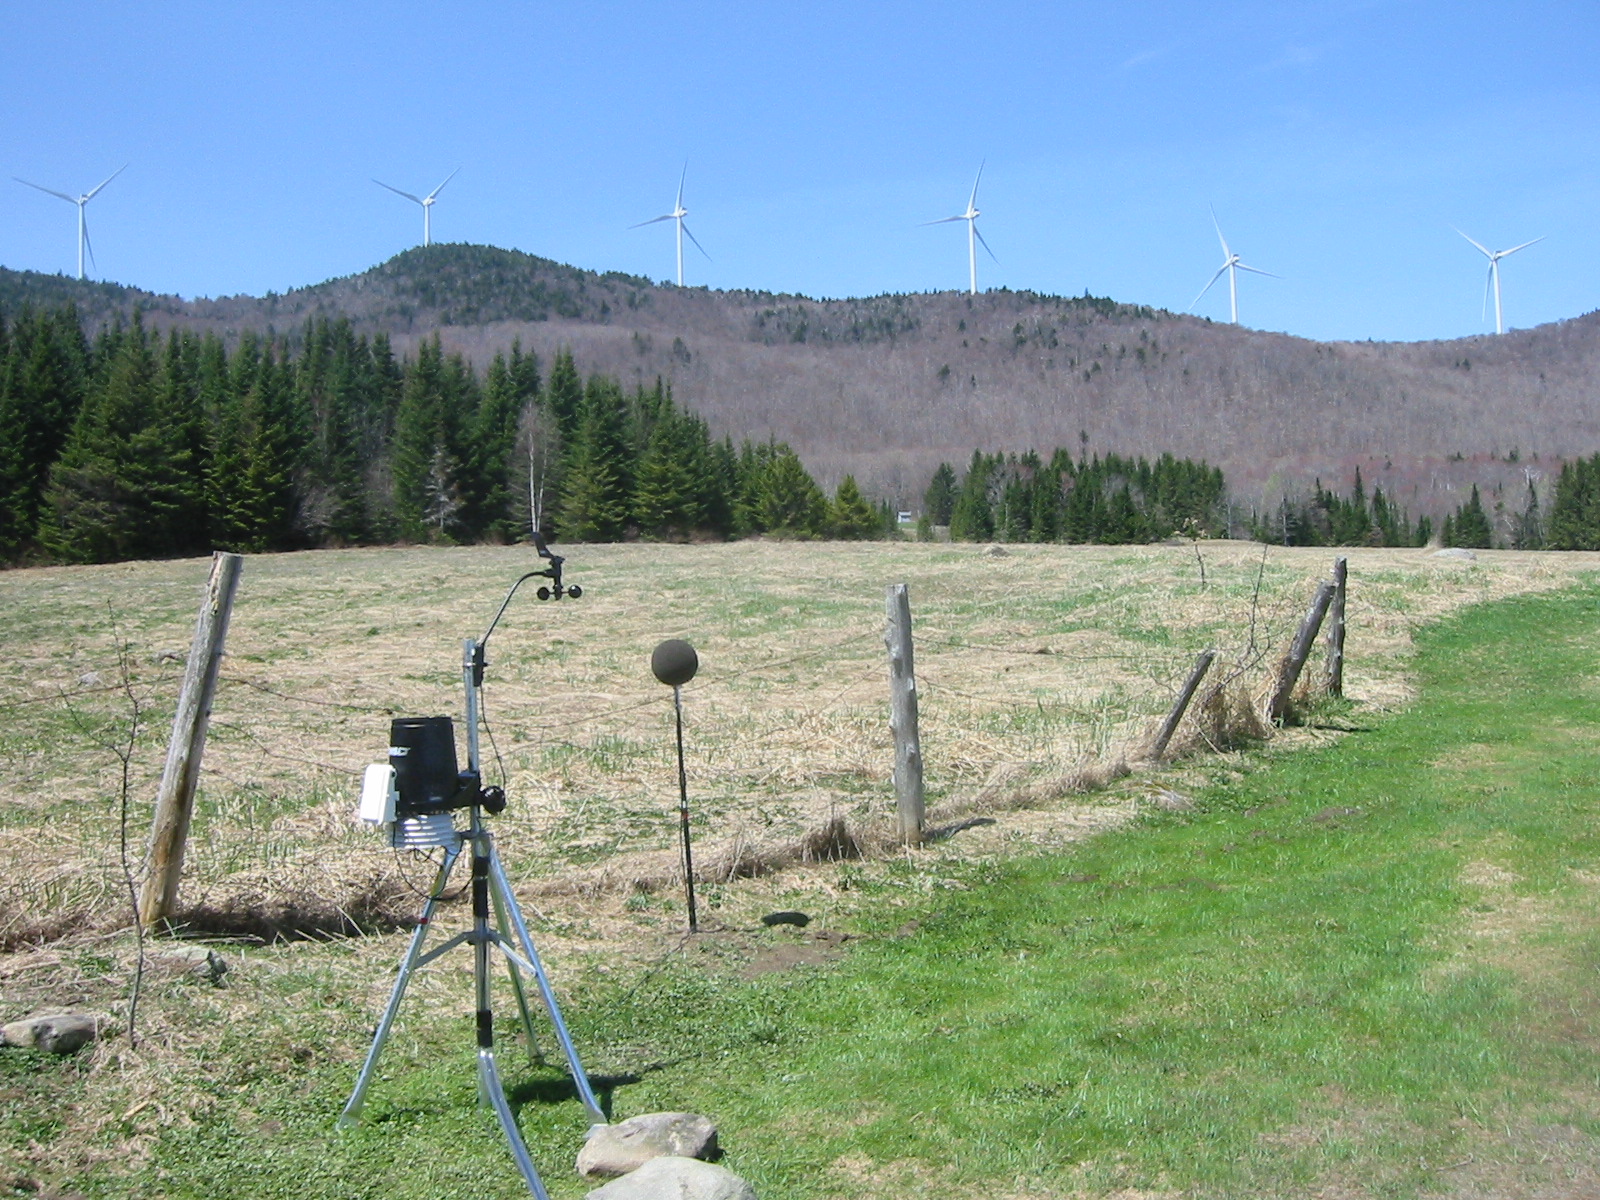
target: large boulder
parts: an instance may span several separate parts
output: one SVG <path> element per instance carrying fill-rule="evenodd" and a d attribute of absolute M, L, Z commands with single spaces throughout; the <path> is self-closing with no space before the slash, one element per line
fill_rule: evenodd
<path fill-rule="evenodd" d="M 23 1048 L 33 1048 L 56 1054 L 70 1054 L 96 1039 L 99 1027 L 99 1019 L 91 1014 L 67 1012 L 39 1015 L 0 1026 L 0 1045 Z"/>
<path fill-rule="evenodd" d="M 651 1160 L 665 1156 L 710 1160 L 719 1157 L 716 1126 L 707 1117 L 685 1112 L 662 1112 L 636 1116 L 614 1125 L 595 1126 L 577 1157 L 577 1171 L 584 1177 L 615 1177 L 633 1172 Z"/>
<path fill-rule="evenodd" d="M 587 1200 L 756 1200 L 756 1193 L 748 1182 L 725 1168 L 686 1157 L 664 1156 L 652 1159 L 635 1171 L 588 1193 Z"/>

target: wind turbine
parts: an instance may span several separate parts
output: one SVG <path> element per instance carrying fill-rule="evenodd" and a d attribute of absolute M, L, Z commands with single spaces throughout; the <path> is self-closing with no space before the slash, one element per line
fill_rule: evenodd
<path fill-rule="evenodd" d="M 431 246 L 431 209 L 439 193 L 461 168 L 459 167 L 425 197 L 420 197 L 393 187 L 374 178 L 373 182 L 391 191 L 420 205 L 423 209 L 424 221 L 424 246 Z"/>
<path fill-rule="evenodd" d="M 92 263 L 93 256 L 86 225 L 85 205 L 130 164 L 126 164 L 91 190 L 76 197 L 50 189 L 13 176 L 16 181 L 76 205 L 78 210 L 78 279 L 85 279 L 84 259 L 86 248 Z"/>
<path fill-rule="evenodd" d="M 1501 335 L 1504 331 L 1502 312 L 1499 260 L 1544 239 L 1544 235 L 1506 250 L 1491 251 L 1458 229 L 1454 230 L 1485 255 L 1489 262 L 1483 306 L 1486 311 L 1489 289 L 1492 283 L 1496 312 L 1496 333 Z"/>
<path fill-rule="evenodd" d="M 976 220 L 980 213 L 976 206 L 976 197 L 983 168 L 985 164 L 981 163 L 965 211 L 950 217 L 921 223 L 927 225 L 964 221 L 968 222 L 969 260 L 969 280 L 970 294 L 977 295 L 976 276 L 976 244 L 982 243 L 986 251 L 997 264 L 997 259 L 980 232 L 976 228 Z"/>
<path fill-rule="evenodd" d="M 686 234 L 696 247 L 711 262 L 710 256 L 687 228 L 684 221 L 688 211 L 683 204 L 683 194 L 687 165 L 685 164 L 680 181 L 674 208 L 671 212 L 628 227 L 634 229 L 669 220 L 676 221 L 676 241 L 677 286 L 684 287 L 683 256 L 683 239 Z"/>
<path fill-rule="evenodd" d="M 1221 276 L 1226 271 L 1229 275 L 1231 314 L 1231 322 L 1237 325 L 1239 321 L 1237 297 L 1237 271 L 1243 270 L 1273 278 L 1282 278 L 1273 274 L 1244 264 L 1239 255 L 1231 250 L 1223 235 L 1213 209 L 1211 214 L 1225 257 L 1223 263 L 1190 305 L 1187 311 L 1192 311 L 1199 301 Z"/>

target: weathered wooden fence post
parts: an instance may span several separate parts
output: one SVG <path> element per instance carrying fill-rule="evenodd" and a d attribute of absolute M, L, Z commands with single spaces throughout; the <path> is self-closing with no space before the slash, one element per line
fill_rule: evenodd
<path fill-rule="evenodd" d="M 925 806 L 923 769 L 918 726 L 918 707 L 913 657 L 912 625 L 907 585 L 895 584 L 887 588 L 885 641 L 889 656 L 891 699 L 891 728 L 895 745 L 894 783 L 896 792 L 899 836 L 905 845 L 919 845 L 923 837 Z"/>
<path fill-rule="evenodd" d="M 1345 615 L 1347 588 L 1347 560 L 1343 555 L 1335 559 L 1333 577 L 1335 592 L 1329 611 L 1329 627 L 1327 640 L 1326 689 L 1330 696 L 1341 697 L 1342 693 L 1346 622 Z"/>
<path fill-rule="evenodd" d="M 1214 661 L 1215 649 L 1207 649 L 1199 655 L 1178 696 L 1151 745 L 1150 756 L 1152 760 L 1161 760 L 1197 689 Z"/>
<path fill-rule="evenodd" d="M 1322 581 L 1286 655 L 1280 664 L 1267 710 L 1268 719 L 1274 722 L 1282 721 L 1287 712 L 1291 695 L 1334 595 L 1335 585 L 1332 581 Z"/>
<path fill-rule="evenodd" d="M 179 699 L 152 826 L 147 875 L 140 898 L 140 923 L 150 927 L 169 917 L 175 908 L 182 864 L 215 687 L 232 607 L 242 568 L 242 556 L 217 551 L 196 626 Z"/>

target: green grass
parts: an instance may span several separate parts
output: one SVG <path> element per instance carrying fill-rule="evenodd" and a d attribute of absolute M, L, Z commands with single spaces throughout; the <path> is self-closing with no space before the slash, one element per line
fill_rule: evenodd
<path fill-rule="evenodd" d="M 832 924 L 856 935 L 834 961 L 746 979 L 748 954 L 809 939 L 790 929 L 707 937 L 642 972 L 590 973 L 567 989 L 567 1018 L 616 1118 L 665 1108 L 703 1111 L 719 1123 L 728 1160 L 768 1200 L 847 1197 L 1104 1195 L 1128 1187 L 1203 1196 L 1416 1195 L 1554 1185 L 1600 1158 L 1600 1029 L 1594 1001 L 1600 942 L 1600 588 L 1584 587 L 1481 606 L 1418 636 L 1419 701 L 1384 720 L 1324 707 L 1318 718 L 1357 729 L 1319 749 L 1262 754 L 1193 793 L 1195 811 L 1156 815 L 1051 857 L 965 862 L 934 854 L 836 868 Z M 385 984 L 352 995 L 346 944 L 254 951 L 246 970 L 270 979 L 271 1001 L 242 1018 L 197 1005 L 188 1037 L 193 1072 L 173 1087 L 193 1109 L 154 1126 L 115 1119 L 116 1074 L 12 1053 L 0 1055 L 0 1147 L 51 1142 L 63 1111 L 96 1104 L 114 1115 L 88 1138 L 88 1155 L 139 1143 L 149 1159 L 131 1178 L 105 1166 L 45 1178 L 89 1197 L 511 1197 L 525 1194 L 489 1114 L 475 1107 L 468 990 L 443 963 L 418 979 L 369 1100 L 367 1126 L 344 1136 L 332 1132 Z M 587 1123 L 559 1070 L 531 1067 L 508 1045 L 502 1064 L 532 1150 L 557 1198 L 586 1192 L 569 1168 Z M 675 897 L 655 895 L 649 914 L 681 921 Z M 178 981 L 158 997 L 170 1010 L 195 983 Z"/>

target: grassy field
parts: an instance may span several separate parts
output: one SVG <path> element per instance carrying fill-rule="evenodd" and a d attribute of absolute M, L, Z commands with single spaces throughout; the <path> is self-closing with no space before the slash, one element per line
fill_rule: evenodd
<path fill-rule="evenodd" d="M 1571 696 L 1552 706 L 1568 739 L 1552 748 L 1537 697 L 1511 685 L 1536 666 L 1586 703 L 1593 642 L 1565 639 L 1541 658 L 1527 644 L 1592 612 L 1593 597 L 1503 610 L 1508 626 L 1450 624 L 1427 660 L 1477 672 L 1446 715 L 1417 707 L 1413 633 L 1466 604 L 1569 584 L 1595 557 L 1486 554 L 1474 563 L 1379 551 L 1352 553 L 1350 705 L 1325 722 L 1374 732 L 1301 731 L 1264 751 L 1198 756 L 1087 796 L 1067 784 L 1130 753 L 1198 649 L 1215 644 L 1257 684 L 1330 556 L 1230 544 L 1115 549 L 752 545 L 573 548 L 568 575 L 589 592 L 579 603 L 514 605 L 490 646 L 488 710 L 513 804 L 496 828 L 587 1057 L 619 1114 L 691 1106 L 711 1113 L 763 1196 L 898 1196 L 936 1185 L 955 1194 L 1099 1194 L 1130 1186 L 1204 1194 L 1298 1194 L 1349 1177 L 1352 1195 L 1455 1186 L 1437 1147 L 1456 1147 L 1479 1165 L 1550 1125 L 1550 1096 L 1583 1080 L 1587 1050 L 1531 1073 L 1507 1053 L 1507 1023 L 1526 1001 L 1513 968 L 1454 954 L 1500 945 L 1461 926 L 1553 894 L 1556 908 L 1503 936 L 1508 954 L 1542 962 L 1584 891 L 1585 851 L 1556 856 L 1566 874 L 1529 864 L 1587 836 L 1574 792 L 1588 742 Z M 68 1064 L 0 1056 L 0 1164 L 14 1179 L 86 1195 L 516 1195 L 518 1186 L 488 1118 L 473 1107 L 465 960 L 419 977 L 373 1098 L 373 1126 L 346 1140 L 329 1134 L 401 947 L 396 936 L 225 944 L 226 987 L 159 959 L 146 990 L 141 1047 L 116 1037 Z M 527 553 L 485 549 L 324 553 L 248 560 L 225 668 L 184 894 L 198 922 L 271 911 L 314 931 L 353 913 L 379 925 L 410 910 L 427 865 L 395 858 L 349 824 L 355 774 L 383 753 L 389 715 L 457 711 L 459 638 L 480 632 Z M 0 838 L 6 856 L 0 1017 L 71 1002 L 121 1013 L 134 953 L 118 901 L 116 740 L 128 733 L 129 691 L 145 703 L 131 786 L 137 852 L 205 565 L 189 561 L 0 575 L 13 669 L 5 683 Z M 884 584 L 911 584 L 933 820 L 952 831 L 921 852 L 740 875 L 753 863 L 779 864 L 834 817 L 868 838 L 892 816 L 881 623 Z M 694 640 L 705 666 L 685 696 L 708 936 L 685 944 L 672 871 L 670 704 L 646 669 L 650 647 L 667 635 Z M 528 1135 L 557 1195 L 582 1194 L 566 1172 L 585 1123 L 556 1071 L 511 1069 Z M 1521 815 L 1558 810 L 1508 858 L 1480 804 L 1446 811 L 1475 820 L 1471 840 L 1404 800 L 1411 777 L 1477 789 L 1487 773 Z M 1439 1126 L 1440 1070 L 1485 1062 L 1448 1094 L 1486 1097 L 1504 1136 Z M 1537 724 L 1502 764 L 1498 737 L 1454 738 L 1468 706 L 1517 701 L 1493 721 Z M 807 931 L 765 930 L 755 918 L 778 906 L 812 913 Z M 1418 1064 L 1385 1067 L 1397 1042 L 1437 1043 Z M 1558 955 L 1548 986 L 1570 990 L 1582 967 Z M 1522 766 L 1563 800 L 1521 788 Z"/>

